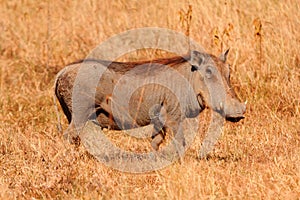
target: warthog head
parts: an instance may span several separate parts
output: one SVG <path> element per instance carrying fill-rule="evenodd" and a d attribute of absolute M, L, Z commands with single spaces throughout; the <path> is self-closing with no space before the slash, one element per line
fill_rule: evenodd
<path fill-rule="evenodd" d="M 223 115 L 228 121 L 237 122 L 244 118 L 244 114 L 246 109 L 246 103 L 241 103 L 231 86 L 230 81 L 230 68 L 228 64 L 226 64 L 226 59 L 229 49 L 219 56 L 219 58 L 212 55 L 201 53 L 196 51 L 192 51 L 189 61 L 194 76 L 193 77 L 194 90 L 198 95 L 198 100 L 201 107 L 205 107 L 206 106 L 219 113 Z"/>

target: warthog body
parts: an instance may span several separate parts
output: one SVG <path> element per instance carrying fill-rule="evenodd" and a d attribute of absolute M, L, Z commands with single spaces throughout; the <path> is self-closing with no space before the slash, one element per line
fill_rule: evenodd
<path fill-rule="evenodd" d="M 179 125 L 183 119 L 196 117 L 205 107 L 210 107 L 213 111 L 218 112 L 224 116 L 227 120 L 236 122 L 243 118 L 246 106 L 238 100 L 230 84 L 229 66 L 225 63 L 228 50 L 219 57 L 195 51 L 193 51 L 188 56 L 154 60 L 143 62 L 112 62 L 100 60 L 88 60 L 71 64 L 62 70 L 57 77 L 55 87 L 55 93 L 70 124 L 68 129 L 65 134 L 69 139 L 78 136 L 74 128 L 82 127 L 88 119 L 96 119 L 101 127 L 117 130 L 122 129 L 129 129 L 153 124 L 154 128 L 152 136 L 152 147 L 157 150 L 164 139 L 165 129 L 170 128 L 174 134 L 180 129 Z M 79 109 L 83 116 L 78 117 L 74 111 L 74 106 Z M 81 88 L 79 93 L 74 96 L 74 88 Z M 102 68 L 101 76 L 95 75 Z M 184 138 L 179 138 L 184 143 Z M 77 116 L 77 123 L 75 120 Z"/>

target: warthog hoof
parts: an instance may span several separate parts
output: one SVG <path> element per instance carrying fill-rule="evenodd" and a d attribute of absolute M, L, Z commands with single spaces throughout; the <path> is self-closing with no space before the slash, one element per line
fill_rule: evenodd
<path fill-rule="evenodd" d="M 161 134 L 159 134 L 154 137 L 153 138 L 151 142 L 151 145 L 154 150 L 158 151 L 160 145 L 163 141 L 164 138 L 163 137 Z"/>

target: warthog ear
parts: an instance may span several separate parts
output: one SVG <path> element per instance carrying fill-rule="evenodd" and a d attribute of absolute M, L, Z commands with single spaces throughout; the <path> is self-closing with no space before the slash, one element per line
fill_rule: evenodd
<path fill-rule="evenodd" d="M 200 66 L 203 62 L 204 61 L 204 57 L 203 53 L 201 53 L 197 51 L 193 50 L 195 51 L 191 51 L 190 57 L 190 61 L 196 63 Z"/>
<path fill-rule="evenodd" d="M 229 48 L 219 56 L 219 59 L 224 62 L 226 62 L 228 53 L 229 53 L 230 48 Z"/>
<path fill-rule="evenodd" d="M 189 60 L 191 63 L 196 59 L 197 53 L 196 51 L 191 51 L 190 54 Z"/>
<path fill-rule="evenodd" d="M 191 70 L 192 72 L 198 70 L 199 68 L 202 64 L 204 60 L 204 56 L 203 53 L 201 53 L 197 51 L 193 50 L 195 51 L 191 51 L 190 54 L 189 62 L 191 65 Z"/>

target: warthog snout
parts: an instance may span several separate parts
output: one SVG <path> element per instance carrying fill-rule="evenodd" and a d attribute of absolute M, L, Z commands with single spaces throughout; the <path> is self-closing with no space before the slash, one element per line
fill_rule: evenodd
<path fill-rule="evenodd" d="M 246 109 L 246 103 L 248 102 L 242 103 L 238 100 L 234 98 L 232 98 L 228 101 L 227 101 L 225 105 L 223 106 L 221 102 L 220 105 L 221 110 L 223 110 L 226 120 L 232 122 L 236 122 L 240 121 L 240 120 L 245 118 L 244 116 Z"/>

